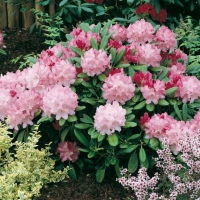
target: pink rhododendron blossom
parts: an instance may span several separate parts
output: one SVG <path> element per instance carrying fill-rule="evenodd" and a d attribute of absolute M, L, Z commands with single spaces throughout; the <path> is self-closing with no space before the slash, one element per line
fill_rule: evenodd
<path fill-rule="evenodd" d="M 56 63 L 52 69 L 52 74 L 54 77 L 55 82 L 56 82 L 65 86 L 69 86 L 69 85 L 74 83 L 76 79 L 76 67 L 68 62 L 66 59 L 66 61 L 64 60 L 60 60 L 60 61 Z"/>
<path fill-rule="evenodd" d="M 50 115 L 56 115 L 56 120 L 59 120 L 60 118 L 67 119 L 69 115 L 74 115 L 75 113 L 75 109 L 78 105 L 77 98 L 78 100 L 78 98 L 77 94 L 72 91 L 71 88 L 67 87 L 64 87 L 60 85 L 55 85 L 44 93 L 43 100 L 43 104 L 42 108 L 44 117 L 46 115 L 50 117 L 52 116 Z"/>
<path fill-rule="evenodd" d="M 153 87 L 153 82 L 152 75 L 149 71 L 145 72 L 139 71 L 140 72 L 135 72 L 133 78 L 134 82 L 140 87 L 146 85 L 150 86 L 148 87 Z"/>
<path fill-rule="evenodd" d="M 98 75 L 105 71 L 106 68 L 110 68 L 110 61 L 111 57 L 110 56 L 108 57 L 105 51 L 101 50 L 91 49 L 85 52 L 83 57 L 81 57 L 81 65 L 84 73 L 86 73 L 90 76 Z"/>
<path fill-rule="evenodd" d="M 50 68 L 54 66 L 56 62 L 57 62 L 61 59 L 51 50 L 50 49 L 46 50 L 47 51 L 43 50 L 40 55 L 40 59 L 39 57 L 38 60 L 39 64 L 49 66 Z"/>
<path fill-rule="evenodd" d="M 76 30 L 78 31 L 71 34 L 73 35 L 77 35 L 69 41 L 68 46 L 68 47 L 72 46 L 77 47 L 82 50 L 87 50 L 91 47 L 90 40 L 92 38 L 94 38 L 96 41 L 98 45 L 101 39 L 99 35 L 100 34 L 94 33 L 93 33 L 90 31 L 86 33 L 83 31 L 79 32 L 79 30 Z"/>
<path fill-rule="evenodd" d="M 157 67 L 161 66 L 160 65 L 160 61 L 161 63 L 162 58 L 160 54 L 160 49 L 158 49 L 158 47 L 152 44 L 144 44 L 140 46 L 139 45 L 137 51 L 138 49 L 140 53 L 138 57 L 138 63 L 140 64 L 144 64 L 148 66 Z"/>
<path fill-rule="evenodd" d="M 42 100 L 40 94 L 36 92 L 33 90 L 25 90 L 24 92 L 17 96 L 13 97 L 9 103 L 9 106 L 7 106 L 7 110 L 8 122 L 9 128 L 18 130 L 18 125 L 22 124 L 23 128 L 24 128 L 28 125 L 33 125 L 32 119 L 34 118 L 34 115 L 42 105 Z"/>
<path fill-rule="evenodd" d="M 187 58 L 187 55 L 178 48 L 179 49 L 177 49 L 174 51 L 175 53 L 176 60 L 181 59 L 184 61 L 184 66 L 186 66 L 188 56 Z"/>
<path fill-rule="evenodd" d="M 60 142 L 58 145 L 57 151 L 56 152 L 61 155 L 60 156 L 62 162 L 69 161 L 74 162 L 79 159 L 78 158 L 78 157 L 80 153 L 80 151 L 79 150 L 76 142 L 72 142 L 66 141 L 64 143 Z"/>
<path fill-rule="evenodd" d="M 10 98 L 11 100 L 10 90 L 8 89 L 0 88 L 0 119 L 3 120 L 4 120 L 4 119 L 7 115 L 7 107 L 9 106 Z"/>
<path fill-rule="evenodd" d="M 183 64 L 179 63 L 175 63 L 177 64 L 174 64 L 170 67 L 169 72 L 170 75 L 173 74 L 177 75 L 175 74 L 181 74 L 185 73 L 186 69 Z"/>
<path fill-rule="evenodd" d="M 145 112 L 143 116 L 140 117 L 140 118 L 139 124 L 142 128 L 144 124 L 150 120 L 150 118 L 147 112 Z"/>
<path fill-rule="evenodd" d="M 146 104 L 150 104 L 152 101 L 154 104 L 158 104 L 158 100 L 160 99 L 164 99 L 165 97 L 166 92 L 165 88 L 165 84 L 164 82 L 159 80 L 155 80 L 153 84 L 153 87 L 151 87 L 147 85 L 145 85 L 141 87 L 140 88 L 141 91 L 143 96 L 146 100 Z"/>
<path fill-rule="evenodd" d="M 141 19 L 132 24 L 131 23 L 127 29 L 127 35 L 128 41 L 129 43 L 144 44 L 147 42 L 152 42 L 154 36 L 153 35 L 155 31 L 154 27 L 148 22 L 147 22 L 143 19 Z"/>
<path fill-rule="evenodd" d="M 161 26 L 156 33 L 154 39 L 158 44 L 158 48 L 165 52 L 169 50 L 170 51 L 174 50 L 175 46 L 177 45 L 176 36 L 174 32 L 172 32 L 169 28 L 165 26 Z"/>
<path fill-rule="evenodd" d="M 109 103 L 113 101 L 117 101 L 121 103 L 121 104 L 125 104 L 125 102 L 129 100 L 134 96 L 135 86 L 132 82 L 131 77 L 127 76 L 122 73 L 117 73 L 115 74 L 110 76 L 106 78 L 105 83 L 104 83 L 102 88 L 103 94 L 102 93 L 103 98 L 107 100 L 108 104 Z"/>
<path fill-rule="evenodd" d="M 60 59 L 65 60 L 68 58 L 75 57 L 76 55 L 72 50 L 68 48 L 63 46 L 61 43 L 58 43 L 53 47 L 49 49 L 54 52 L 54 55 L 58 56 L 59 54 L 62 56 L 59 56 Z"/>
<path fill-rule="evenodd" d="M 112 34 L 112 38 L 116 41 L 122 42 L 122 41 L 126 40 L 127 29 L 123 26 L 121 26 L 117 23 L 115 24 L 110 26 L 109 30 L 109 34 L 113 32 L 115 32 L 113 36 Z"/>
<path fill-rule="evenodd" d="M 2 32 L 0 32 L 0 48 L 3 48 L 4 46 L 4 40 Z"/>
<path fill-rule="evenodd" d="M 120 49 L 118 48 L 122 47 L 122 43 L 115 40 L 110 39 L 107 45 L 108 47 L 112 48 L 112 47 L 116 49 Z"/>
<path fill-rule="evenodd" d="M 94 126 L 96 129 L 101 135 L 105 135 L 105 134 L 109 135 L 115 132 L 116 131 L 120 132 L 121 130 L 121 126 L 124 126 L 125 124 L 126 118 L 125 120 L 126 110 L 121 107 L 118 102 L 113 102 L 112 104 L 108 103 L 104 106 L 100 106 L 98 107 L 94 116 Z"/>
<path fill-rule="evenodd" d="M 183 103 L 190 102 L 191 104 L 194 100 L 199 98 L 200 96 L 199 87 L 200 89 L 200 81 L 194 76 L 181 76 L 181 79 L 182 85 L 180 85 L 177 92 L 175 96 L 183 98 L 182 99 Z"/>

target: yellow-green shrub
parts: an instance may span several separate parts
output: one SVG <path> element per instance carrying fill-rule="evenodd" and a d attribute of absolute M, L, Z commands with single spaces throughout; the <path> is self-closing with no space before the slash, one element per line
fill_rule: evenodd
<path fill-rule="evenodd" d="M 9 137 L 10 132 L 8 132 L 7 127 L 0 123 L 0 199 L 5 200 L 13 200 L 17 199 L 22 200 L 28 200 L 33 198 L 39 196 L 40 190 L 44 184 L 51 182 L 58 182 L 68 177 L 67 173 L 68 167 L 61 171 L 56 172 L 54 169 L 55 161 L 50 158 L 51 153 L 49 151 L 50 148 L 48 144 L 44 149 L 40 150 L 36 148 L 40 136 L 37 131 L 39 127 L 35 127 L 35 130 L 31 134 L 26 143 L 18 142 L 11 143 L 13 138 Z"/>

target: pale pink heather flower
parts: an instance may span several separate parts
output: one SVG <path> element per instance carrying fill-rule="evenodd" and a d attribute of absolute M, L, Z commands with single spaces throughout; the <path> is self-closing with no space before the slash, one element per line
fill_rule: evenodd
<path fill-rule="evenodd" d="M 67 161 L 76 162 L 74 161 L 78 160 L 78 155 L 79 157 L 80 152 L 79 150 L 76 142 L 72 142 L 67 141 L 63 142 L 60 142 L 58 145 L 57 151 L 56 152 L 60 154 L 60 157 L 62 162 Z"/>
<path fill-rule="evenodd" d="M 109 29 L 109 34 L 113 32 L 115 32 L 113 36 L 112 34 L 112 38 L 116 41 L 123 42 L 125 40 L 126 40 L 127 29 L 123 26 L 120 26 L 117 22 L 115 25 L 111 25 Z"/>
<path fill-rule="evenodd" d="M 85 52 L 83 57 L 81 57 L 81 65 L 84 73 L 86 73 L 90 76 L 98 75 L 105 71 L 106 68 L 110 68 L 110 61 L 111 57 L 110 56 L 108 57 L 105 51 L 101 50 L 91 49 Z"/>
<path fill-rule="evenodd" d="M 108 103 L 104 106 L 100 106 L 98 107 L 94 116 L 94 126 L 96 129 L 101 135 L 105 135 L 105 134 L 109 135 L 115 132 L 116 131 L 120 132 L 121 130 L 121 126 L 124 126 L 125 124 L 126 118 L 125 120 L 126 110 L 121 107 L 118 102 L 113 102 L 112 104 Z"/>
<path fill-rule="evenodd" d="M 154 39 L 158 44 L 158 48 L 165 52 L 169 50 L 170 51 L 174 50 L 175 46 L 177 45 L 176 36 L 174 32 L 172 32 L 169 28 L 165 26 L 161 26 L 156 33 Z"/>
<path fill-rule="evenodd" d="M 164 99 L 165 97 L 166 92 L 165 88 L 165 84 L 164 82 L 159 80 L 155 80 L 152 87 L 148 85 L 143 85 L 145 86 L 140 87 L 140 91 L 141 91 L 143 96 L 146 100 L 146 104 L 150 104 L 152 101 L 154 104 L 158 104 L 158 100 L 160 99 Z"/>
<path fill-rule="evenodd" d="M 131 23 L 127 29 L 127 35 L 128 41 L 129 43 L 144 44 L 147 42 L 152 42 L 154 36 L 153 35 L 155 31 L 154 27 L 148 22 L 147 22 L 143 19 L 141 19 L 132 24 Z"/>
<path fill-rule="evenodd" d="M 199 87 L 200 89 L 200 81 L 194 76 L 181 76 L 181 79 L 182 85 L 179 86 L 175 96 L 177 97 L 181 97 L 183 102 L 184 103 L 188 102 L 192 103 L 194 100 L 199 98 L 200 96 Z"/>
<path fill-rule="evenodd" d="M 103 93 L 102 95 L 104 99 L 106 99 L 108 103 L 112 102 L 113 101 L 117 101 L 121 103 L 121 104 L 125 104 L 125 102 L 131 99 L 134 95 L 135 88 L 135 84 L 132 83 L 131 77 L 124 75 L 123 72 L 121 72 L 113 75 L 109 75 L 106 79 L 102 89 Z"/>
<path fill-rule="evenodd" d="M 67 120 L 69 115 L 74 115 L 75 113 L 75 109 L 78 105 L 77 98 L 78 100 L 78 98 L 77 94 L 72 91 L 71 88 L 67 87 L 64 87 L 60 85 L 55 85 L 44 93 L 43 100 L 43 104 L 42 108 L 43 112 L 43 116 L 47 115 L 47 116 L 51 117 L 51 115 L 56 115 L 56 120 L 58 120 L 61 118 L 65 119 Z"/>
<path fill-rule="evenodd" d="M 53 78 L 57 84 L 58 83 L 61 84 L 65 86 L 69 86 L 69 85 L 74 83 L 76 79 L 76 67 L 68 62 L 67 60 L 61 60 L 57 62 L 56 62 L 54 66 L 52 68 L 52 72 Z"/>
<path fill-rule="evenodd" d="M 138 59 L 138 64 L 144 64 L 148 66 L 157 67 L 161 66 L 160 65 L 160 61 L 161 63 L 162 58 L 160 54 L 160 49 L 154 45 L 152 44 L 144 44 L 140 46 L 138 46 L 137 50 L 139 51 L 139 55 L 137 59 Z"/>

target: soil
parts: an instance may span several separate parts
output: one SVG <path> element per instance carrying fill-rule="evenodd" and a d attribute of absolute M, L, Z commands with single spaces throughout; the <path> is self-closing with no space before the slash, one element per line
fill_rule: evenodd
<path fill-rule="evenodd" d="M 41 191 L 41 196 L 36 200 L 126 200 L 132 195 L 132 191 L 127 191 L 116 181 L 114 176 L 110 176 L 109 172 L 102 183 L 97 183 L 95 179 L 95 173 L 91 172 L 81 171 L 78 175 L 77 180 L 68 179 L 64 181 L 57 183 L 52 183 L 45 185 Z M 19 67 L 19 62 L 23 60 L 21 58 L 16 64 L 12 64 L 10 61 L 15 58 L 19 56 L 24 56 L 31 53 L 40 53 L 43 49 L 47 49 L 49 47 L 44 44 L 45 38 L 43 37 L 37 37 L 37 33 L 35 32 L 30 35 L 27 30 L 14 30 L 6 29 L 2 31 L 6 34 L 5 38 L 5 42 L 7 55 L 0 55 L 0 74 L 6 74 L 6 72 L 15 72 Z"/>

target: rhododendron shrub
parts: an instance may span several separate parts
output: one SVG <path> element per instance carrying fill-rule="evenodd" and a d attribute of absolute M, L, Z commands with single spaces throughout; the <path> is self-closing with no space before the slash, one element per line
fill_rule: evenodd
<path fill-rule="evenodd" d="M 96 168 L 97 180 L 101 182 L 108 167 L 114 167 L 118 175 L 120 167 L 128 164 L 128 169 L 134 172 L 141 166 L 151 169 L 155 167 L 153 158 L 157 155 L 156 150 L 165 137 L 168 138 L 170 147 L 176 155 L 180 152 L 177 141 L 185 141 L 183 131 L 191 130 L 195 132 L 198 127 L 199 117 L 198 111 L 200 94 L 198 90 L 200 83 L 194 76 L 190 76 L 185 73 L 187 57 L 180 49 L 176 49 L 176 43 L 175 34 L 165 26 L 155 27 L 143 19 L 137 21 L 126 28 L 118 24 L 112 24 L 110 20 L 103 26 L 99 23 L 95 25 L 81 24 L 65 37 L 69 38 L 64 47 L 60 44 L 42 51 L 31 67 L 15 73 L 8 73 L 0 78 L 0 113 L 1 120 L 5 120 L 13 131 L 18 140 L 25 140 L 32 125 L 36 123 L 40 125 L 41 134 L 45 137 L 47 136 L 52 143 L 52 150 L 61 167 L 70 163 L 71 177 L 75 177 L 75 164 L 80 168 Z"/>

